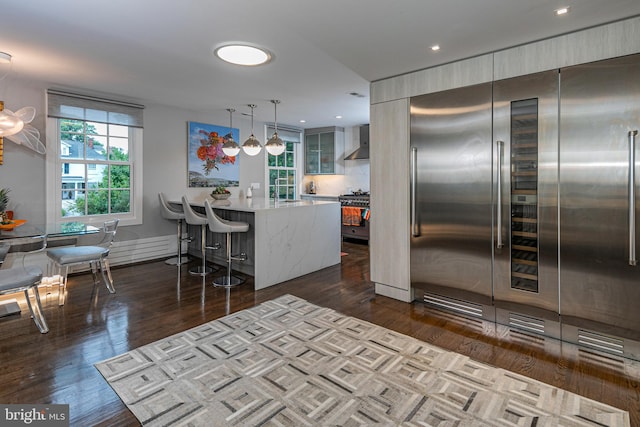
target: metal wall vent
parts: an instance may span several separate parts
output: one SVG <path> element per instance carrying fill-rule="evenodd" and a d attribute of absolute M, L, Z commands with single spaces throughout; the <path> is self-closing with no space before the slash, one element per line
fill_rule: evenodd
<path fill-rule="evenodd" d="M 479 304 L 476 304 L 439 295 L 428 293 L 424 293 L 424 302 L 431 305 L 465 315 L 475 317 L 482 318 L 483 314 L 483 306 Z"/>
<path fill-rule="evenodd" d="M 545 321 L 541 319 L 514 313 L 510 312 L 509 315 L 509 326 L 516 328 L 522 329 L 539 334 L 545 335 Z"/>
<path fill-rule="evenodd" d="M 624 355 L 624 341 L 621 339 L 608 336 L 595 332 L 578 329 L 578 343 L 587 347 L 598 350 L 608 352 L 619 355 Z"/>

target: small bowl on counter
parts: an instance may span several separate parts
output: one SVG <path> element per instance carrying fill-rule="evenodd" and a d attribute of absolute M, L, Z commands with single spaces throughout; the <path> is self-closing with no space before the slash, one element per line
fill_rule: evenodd
<path fill-rule="evenodd" d="M 228 199 L 231 195 L 231 193 L 212 193 L 211 196 L 213 198 L 216 200 L 224 200 Z"/>

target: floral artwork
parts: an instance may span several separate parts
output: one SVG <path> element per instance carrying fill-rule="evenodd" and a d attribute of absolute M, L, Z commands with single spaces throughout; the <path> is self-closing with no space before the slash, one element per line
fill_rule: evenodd
<path fill-rule="evenodd" d="M 229 127 L 213 125 L 195 122 L 188 122 L 188 173 L 189 187 L 239 187 L 239 156 L 230 157 L 223 153 L 222 146 L 225 141 L 225 136 L 229 134 Z M 233 127 L 232 133 L 234 140 L 239 141 L 239 130 Z"/>

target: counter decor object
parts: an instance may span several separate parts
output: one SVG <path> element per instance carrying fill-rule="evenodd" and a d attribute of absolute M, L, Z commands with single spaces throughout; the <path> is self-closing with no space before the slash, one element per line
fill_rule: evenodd
<path fill-rule="evenodd" d="M 2 221 L 0 224 L 0 230 L 9 231 L 10 231 L 26 223 L 27 221 L 28 220 L 20 219 L 15 219 L 17 220 L 12 220 Z"/>
<path fill-rule="evenodd" d="M 231 192 L 227 190 L 224 186 L 218 186 L 210 193 L 211 197 L 217 200 L 225 200 L 229 198 L 231 194 Z"/>

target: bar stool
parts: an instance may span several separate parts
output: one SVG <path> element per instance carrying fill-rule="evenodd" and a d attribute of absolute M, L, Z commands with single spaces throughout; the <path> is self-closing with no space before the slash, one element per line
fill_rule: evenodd
<path fill-rule="evenodd" d="M 232 261 L 242 261 L 246 260 L 246 254 L 242 253 L 234 256 L 231 253 L 231 233 L 236 233 L 247 232 L 250 224 L 243 222 L 224 220 L 214 213 L 209 201 L 205 200 L 204 206 L 210 232 L 218 233 L 226 233 L 226 254 L 227 268 L 226 275 L 215 278 L 213 282 L 214 286 L 230 287 L 244 283 L 245 279 L 231 275 Z"/>
<path fill-rule="evenodd" d="M 160 204 L 162 217 L 169 220 L 176 220 L 177 224 L 177 256 L 166 260 L 165 263 L 171 265 L 181 265 L 189 262 L 192 260 L 187 256 L 182 257 L 182 242 L 191 240 L 188 238 L 182 238 L 182 226 L 185 219 L 184 211 L 180 205 L 179 207 L 172 205 L 168 202 L 164 193 L 158 193 Z"/>
<path fill-rule="evenodd" d="M 211 246 L 206 246 L 206 227 L 208 222 L 207 217 L 194 211 L 185 195 L 183 196 L 182 201 L 183 210 L 185 215 L 185 220 L 189 225 L 200 226 L 201 232 L 201 243 L 200 241 L 202 265 L 190 268 L 189 271 L 190 274 L 195 275 L 204 276 L 214 271 L 214 269 L 206 265 L 206 250 L 209 249 L 213 250 L 220 249 L 220 245 L 218 244 Z"/>

